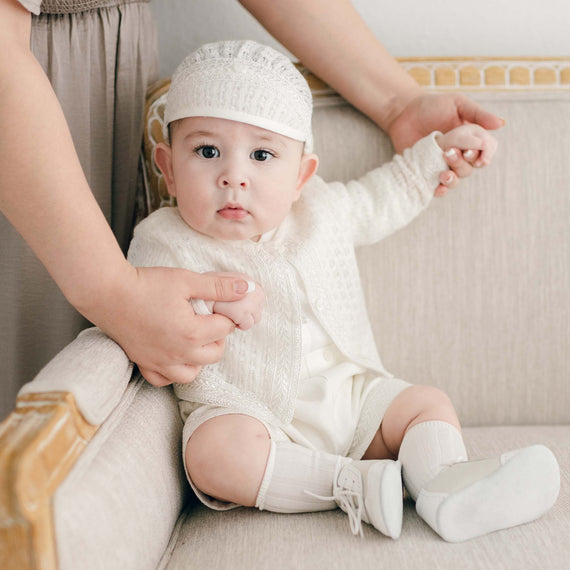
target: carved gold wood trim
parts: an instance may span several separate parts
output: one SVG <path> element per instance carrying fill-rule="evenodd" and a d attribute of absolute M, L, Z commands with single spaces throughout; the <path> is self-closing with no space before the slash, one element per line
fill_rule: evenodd
<path fill-rule="evenodd" d="M 148 213 L 166 205 L 175 205 L 175 198 L 169 195 L 162 175 L 154 161 L 154 150 L 157 144 L 164 140 L 162 131 L 165 96 L 170 88 L 170 79 L 162 79 L 151 85 L 147 91 L 145 109 L 145 121 L 143 139 L 145 174 L 150 187 L 146 189 L 147 201 L 146 207 Z"/>
<path fill-rule="evenodd" d="M 52 496 L 98 428 L 86 422 L 79 411 L 72 394 L 61 392 L 21 395 L 14 411 L 0 426 L 0 568 L 23 570 L 54 570 L 58 567 L 52 511 Z"/>
<path fill-rule="evenodd" d="M 427 88 L 442 89 L 487 90 L 510 90 L 555 89 L 570 90 L 570 57 L 552 58 L 486 58 L 398 58 L 400 63 L 420 85 Z"/>

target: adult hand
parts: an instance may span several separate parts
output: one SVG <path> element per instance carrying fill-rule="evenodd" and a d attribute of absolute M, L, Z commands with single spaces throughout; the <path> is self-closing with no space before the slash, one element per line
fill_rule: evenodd
<path fill-rule="evenodd" d="M 473 123 L 489 130 L 496 130 L 505 124 L 504 120 L 487 111 L 470 99 L 460 94 L 432 94 L 424 93 L 410 101 L 404 109 L 388 127 L 388 133 L 392 140 L 396 151 L 400 152 L 413 145 L 416 141 L 434 131 L 446 132 L 465 123 Z M 448 188 L 452 188 L 457 185 L 458 178 L 469 176 L 478 157 L 477 155 L 464 157 L 460 152 L 445 157 L 451 169 L 440 176 L 440 184 L 436 190 L 435 195 L 442 196 Z"/>
<path fill-rule="evenodd" d="M 105 299 L 101 299 L 100 312 L 95 312 L 93 321 L 121 346 L 131 360 L 137 364 L 142 374 L 148 382 L 156 386 L 164 386 L 174 382 L 182 384 L 192 382 L 202 366 L 218 361 L 223 354 L 225 337 L 235 329 L 235 324 L 229 319 L 221 315 L 201 316 L 194 313 L 189 302 L 192 297 L 206 300 L 233 301 L 241 299 L 247 290 L 247 282 L 242 279 L 198 274 L 183 269 L 154 267 L 143 267 L 133 268 L 129 264 L 130 272 L 126 279 L 122 279 L 117 292 Z"/>
<path fill-rule="evenodd" d="M 265 304 L 266 298 L 264 291 L 261 285 L 255 282 L 247 275 L 236 272 L 213 272 L 207 274 L 222 276 L 231 276 L 247 280 L 253 287 L 250 288 L 246 296 L 240 300 L 231 302 L 218 301 L 214 303 L 212 308 L 214 313 L 223 315 L 232 320 L 239 329 L 245 331 L 250 329 L 261 320 L 263 308 Z"/>

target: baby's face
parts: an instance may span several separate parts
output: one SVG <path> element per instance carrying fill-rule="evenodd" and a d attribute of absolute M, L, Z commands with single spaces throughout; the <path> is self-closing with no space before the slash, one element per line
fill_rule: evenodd
<path fill-rule="evenodd" d="M 180 212 L 187 224 L 197 231 L 211 237 L 227 240 L 257 239 L 264 233 L 278 226 L 288 214 L 293 203 L 299 198 L 302 187 L 315 171 L 317 163 L 316 155 L 303 155 L 303 143 L 258 127 L 230 120 L 205 117 L 192 117 L 178 121 L 172 135 L 172 146 L 157 150 L 156 159 L 165 176 L 169 192 L 176 197 Z"/>

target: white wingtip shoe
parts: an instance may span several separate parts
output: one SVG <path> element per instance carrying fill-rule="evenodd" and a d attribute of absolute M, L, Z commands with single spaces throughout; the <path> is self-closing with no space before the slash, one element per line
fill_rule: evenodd
<path fill-rule="evenodd" d="M 416 511 L 441 537 L 450 542 L 462 542 L 488 533 L 533 521 L 543 515 L 555 504 L 560 489 L 560 475 L 558 463 L 553 453 L 544 445 L 536 445 L 506 453 L 497 458 L 457 463 L 445 469 L 421 490 L 416 502 Z"/>

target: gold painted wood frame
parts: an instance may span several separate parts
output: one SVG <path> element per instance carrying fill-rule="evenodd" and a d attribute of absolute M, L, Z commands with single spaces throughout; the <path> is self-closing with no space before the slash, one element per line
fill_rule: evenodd
<path fill-rule="evenodd" d="M 38 394 L 29 394 L 19 398 L 16 408 L 0 426 L 0 567 L 4 570 L 54 570 L 58 567 L 52 509 L 53 495 L 97 429 L 85 421 L 78 410 L 71 393 L 51 392 Z"/>

